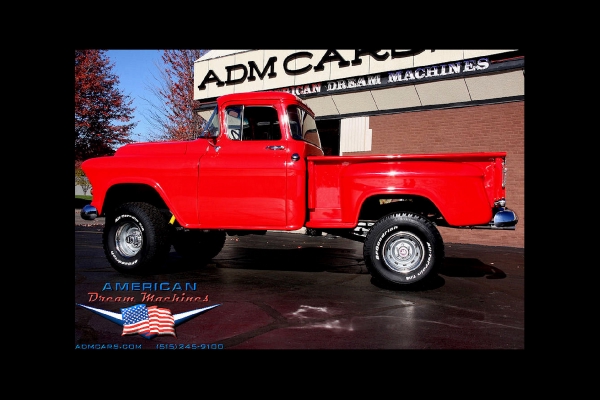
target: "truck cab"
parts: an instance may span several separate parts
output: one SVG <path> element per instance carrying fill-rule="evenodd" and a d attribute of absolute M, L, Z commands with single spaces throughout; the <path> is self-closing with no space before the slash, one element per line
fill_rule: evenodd
<path fill-rule="evenodd" d="M 200 137 L 206 139 L 209 145 L 204 155 L 199 159 L 198 200 L 198 227 L 205 229 L 222 228 L 230 229 L 279 230 L 295 230 L 304 226 L 306 215 L 306 161 L 309 155 L 323 155 L 313 112 L 304 102 L 294 95 L 283 93 L 259 93 L 227 95 L 220 98 Z"/>

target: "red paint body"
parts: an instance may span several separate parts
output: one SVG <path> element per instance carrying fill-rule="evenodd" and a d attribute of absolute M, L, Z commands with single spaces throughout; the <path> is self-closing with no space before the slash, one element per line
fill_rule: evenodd
<path fill-rule="evenodd" d="M 312 115 L 312 111 L 296 96 L 281 92 L 253 92 L 221 96 L 218 100 L 220 134 L 214 138 L 199 138 L 191 141 L 131 144 L 121 147 L 114 156 L 90 159 L 83 163 L 83 168 L 93 187 L 93 205 L 101 215 L 107 212 L 105 200 L 122 188 L 135 184 L 144 185 L 156 192 L 181 226 L 193 229 L 295 230 L 304 226 L 314 228 L 352 228 L 357 225 L 362 204 L 373 195 L 381 198 L 411 195 L 427 198 L 435 205 L 449 226 L 486 225 L 492 217 L 494 202 L 506 197 L 502 184 L 505 152 L 446 154 L 343 156 L 324 156 L 320 148 L 306 141 L 293 138 L 288 118 L 287 106 L 296 105 Z M 276 109 L 282 139 L 272 140 L 235 141 L 227 136 L 227 120 L 224 110 L 229 105 L 266 106 Z M 284 146 L 279 150 L 270 150 L 267 146 Z M 299 155 L 297 162 L 292 159 L 294 153 Z"/>

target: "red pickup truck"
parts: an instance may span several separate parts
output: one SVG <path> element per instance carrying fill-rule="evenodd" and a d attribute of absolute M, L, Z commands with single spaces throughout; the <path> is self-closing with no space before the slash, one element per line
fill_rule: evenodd
<path fill-rule="evenodd" d="M 409 154 L 346 156 L 324 156 L 314 114 L 304 101 L 292 94 L 281 92 L 253 92 L 221 96 L 203 130 L 195 140 L 130 144 L 119 148 L 113 156 L 93 158 L 84 162 L 82 167 L 92 185 L 93 201 L 81 210 L 81 216 L 88 221 L 104 215 L 103 247 L 107 258 L 116 271 L 130 273 L 143 273 L 163 263 L 172 245 L 180 255 L 201 263 L 208 261 L 222 250 L 227 235 L 262 234 L 269 230 L 295 231 L 302 227 L 364 242 L 364 261 L 373 277 L 395 285 L 406 285 L 424 281 L 435 275 L 444 257 L 444 243 L 436 226 L 464 228 L 515 229 L 518 219 L 516 214 L 505 206 L 506 152 L 490 152 L 449 154 Z"/>

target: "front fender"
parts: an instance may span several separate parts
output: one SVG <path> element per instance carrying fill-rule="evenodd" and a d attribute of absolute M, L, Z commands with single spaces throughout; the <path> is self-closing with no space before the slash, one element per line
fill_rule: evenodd
<path fill-rule="evenodd" d="M 183 227 L 198 225 L 198 176 L 199 160 L 205 151 L 206 143 L 197 141 L 169 145 L 155 146 L 131 146 L 118 152 L 119 156 L 103 157 L 90 159 L 83 163 L 82 167 L 93 188 L 91 205 L 95 207 L 99 215 L 105 214 L 107 205 L 116 205 L 115 201 L 146 201 L 143 195 L 149 192 L 135 193 L 135 188 L 142 187 L 150 188 L 162 201 Z M 115 194 L 129 195 L 133 193 L 137 195 L 132 198 L 115 196 Z"/>

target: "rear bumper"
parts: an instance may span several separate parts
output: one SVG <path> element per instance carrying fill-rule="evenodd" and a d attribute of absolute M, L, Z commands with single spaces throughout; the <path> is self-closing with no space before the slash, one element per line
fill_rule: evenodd
<path fill-rule="evenodd" d="M 515 230 L 515 226 L 518 222 L 518 216 L 514 211 L 504 207 L 499 207 L 494 209 L 493 218 L 489 223 L 485 225 L 465 226 L 460 228 L 473 229 L 487 229 L 510 230 Z"/>
<path fill-rule="evenodd" d="M 518 222 L 518 217 L 516 213 L 512 210 L 508 209 L 509 208 L 500 207 L 494 215 L 492 222 L 494 226 L 498 228 L 505 227 L 512 227 L 513 229 Z"/>
<path fill-rule="evenodd" d="M 83 220 L 93 220 L 98 217 L 98 214 L 97 209 L 89 204 L 87 204 L 81 209 L 80 214 Z"/>

